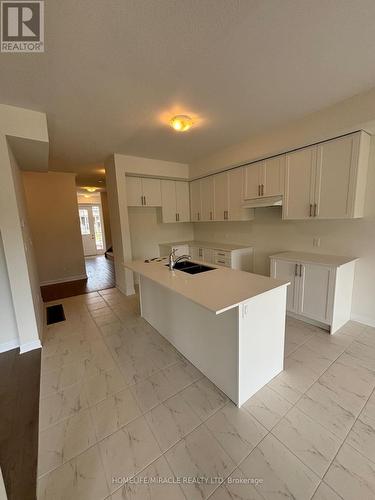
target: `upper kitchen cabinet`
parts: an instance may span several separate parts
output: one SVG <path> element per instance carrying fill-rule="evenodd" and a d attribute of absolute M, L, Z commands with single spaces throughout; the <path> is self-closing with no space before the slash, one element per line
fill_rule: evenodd
<path fill-rule="evenodd" d="M 254 210 L 242 208 L 243 198 L 244 168 L 240 167 L 213 176 L 214 180 L 214 201 L 215 205 L 214 216 L 214 220 L 218 221 L 237 220 L 251 220 L 254 216 Z"/>
<path fill-rule="evenodd" d="M 264 167 L 264 161 L 260 161 L 251 164 L 245 167 L 245 182 L 244 199 L 248 200 L 249 199 L 253 199 L 257 198 L 261 196 L 261 187 L 262 171 Z"/>
<path fill-rule="evenodd" d="M 216 221 L 220 221 L 229 220 L 229 183 L 228 172 L 222 172 L 224 173 L 217 174 L 213 176 L 214 184 L 214 198 L 215 208 L 214 212 Z"/>
<path fill-rule="evenodd" d="M 201 181 L 200 179 L 190 182 L 190 205 L 191 221 L 201 221 L 201 214 L 202 210 L 201 205 Z"/>
<path fill-rule="evenodd" d="M 331 218 L 354 218 L 363 217 L 370 144 L 370 136 L 364 132 L 359 132 L 320 144 L 317 150 L 317 165 L 314 198 L 314 217 L 322 219 Z"/>
<path fill-rule="evenodd" d="M 210 221 L 214 220 L 214 212 L 215 208 L 214 203 L 214 176 L 207 176 L 209 177 L 202 178 L 200 182 L 200 187 L 201 209 L 201 221 Z"/>
<path fill-rule="evenodd" d="M 283 219 L 326 219 L 357 218 L 363 216 L 368 165 L 370 141 L 369 135 L 363 131 L 352 134 L 293 152 L 286 155 L 286 167 L 285 190 L 283 213 Z"/>
<path fill-rule="evenodd" d="M 267 197 L 283 195 L 284 191 L 285 167 L 286 155 L 281 155 L 273 158 L 267 159 L 263 162 L 263 167 L 261 173 L 261 192 L 262 196 L 269 196 Z"/>
<path fill-rule="evenodd" d="M 284 190 L 285 160 L 285 155 L 281 155 L 276 157 L 253 163 L 245 167 L 245 187 L 244 198 L 245 200 L 261 198 L 264 197 L 279 196 L 283 194 Z"/>
<path fill-rule="evenodd" d="M 283 207 L 283 219 L 309 219 L 312 215 L 312 201 L 315 177 L 316 168 L 317 146 L 313 146 L 286 154 L 286 164 L 285 189 Z"/>
<path fill-rule="evenodd" d="M 244 193 L 244 179 L 245 173 L 243 167 L 228 170 L 228 220 L 250 220 L 254 218 L 254 210 L 242 208 Z"/>
<path fill-rule="evenodd" d="M 162 218 L 163 222 L 188 222 L 190 218 L 189 189 L 189 183 L 184 181 L 161 180 L 162 206 Z"/>
<path fill-rule="evenodd" d="M 126 179 L 127 201 L 128 206 L 161 206 L 161 183 L 160 179 L 151 178 L 129 177 L 127 175 Z"/>

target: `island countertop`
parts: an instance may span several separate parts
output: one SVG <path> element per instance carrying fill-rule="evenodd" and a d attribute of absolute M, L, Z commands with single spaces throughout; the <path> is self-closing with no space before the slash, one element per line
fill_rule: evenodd
<path fill-rule="evenodd" d="M 233 308 L 259 295 L 280 287 L 288 285 L 288 281 L 274 279 L 264 276 L 214 265 L 209 265 L 213 270 L 193 275 L 178 270 L 170 271 L 167 265 L 167 258 L 159 262 L 145 262 L 141 260 L 123 262 L 126 268 L 147 278 L 179 294 L 197 304 L 217 314 Z M 206 263 L 195 260 L 193 261 L 207 265 Z"/>

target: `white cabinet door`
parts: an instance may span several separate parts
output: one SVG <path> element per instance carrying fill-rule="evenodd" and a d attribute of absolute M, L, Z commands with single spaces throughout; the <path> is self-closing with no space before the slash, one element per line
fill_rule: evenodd
<path fill-rule="evenodd" d="M 286 307 L 288 311 L 296 313 L 298 309 L 299 301 L 298 302 L 299 286 L 299 280 L 297 275 L 299 270 L 297 263 L 293 262 L 277 260 L 272 260 L 271 276 L 274 278 L 283 280 L 291 282 L 287 289 L 287 302 Z"/>
<path fill-rule="evenodd" d="M 284 191 L 285 160 L 285 155 L 281 155 L 274 158 L 268 159 L 264 161 L 262 172 L 262 178 L 261 182 L 262 186 L 262 196 L 273 196 L 282 195 Z"/>
<path fill-rule="evenodd" d="M 184 181 L 175 181 L 176 205 L 176 209 L 178 222 L 186 222 L 190 221 L 190 214 L 189 191 L 189 183 Z"/>
<path fill-rule="evenodd" d="M 127 205 L 130 206 L 142 206 L 143 204 L 142 179 L 138 177 L 128 177 L 127 175 L 126 179 Z"/>
<path fill-rule="evenodd" d="M 177 222 L 176 199 L 176 192 L 175 181 L 167 180 L 161 180 L 162 205 L 162 219 L 164 223 Z"/>
<path fill-rule="evenodd" d="M 262 161 L 251 164 L 245 167 L 245 191 L 244 195 L 245 199 L 254 199 L 260 197 L 260 192 L 261 178 L 263 167 L 264 165 Z"/>
<path fill-rule="evenodd" d="M 191 221 L 201 221 L 201 199 L 200 186 L 201 180 L 196 180 L 191 182 L 190 183 L 190 203 Z"/>
<path fill-rule="evenodd" d="M 214 220 L 214 176 L 210 176 L 205 178 L 201 179 L 200 190 L 201 188 L 201 202 L 202 208 L 201 220 L 205 221 L 209 221 Z"/>
<path fill-rule="evenodd" d="M 160 179 L 150 178 L 142 178 L 142 188 L 144 199 L 144 205 L 149 206 L 161 206 L 161 183 Z"/>
<path fill-rule="evenodd" d="M 286 154 L 286 169 L 285 190 L 283 210 L 283 219 L 309 219 L 313 214 L 314 195 L 316 167 L 316 156 L 317 148 L 314 146 Z"/>
<path fill-rule="evenodd" d="M 331 267 L 312 264 L 301 264 L 301 272 L 298 313 L 315 320 L 330 324 L 333 305 L 334 281 L 334 275 L 335 271 Z"/>
<path fill-rule="evenodd" d="M 355 136 L 351 135 L 323 143 L 318 146 L 318 155 L 315 197 L 314 216 L 321 218 L 345 218 L 350 216 L 353 196 L 354 197 L 352 180 L 355 168 L 353 161 L 353 149 L 358 141 L 358 135 Z"/>
<path fill-rule="evenodd" d="M 243 220 L 250 217 L 250 211 L 242 208 L 243 199 L 244 175 L 244 168 L 236 168 L 228 172 L 228 181 L 229 185 L 228 190 L 229 201 L 228 212 L 228 220 Z"/>
<path fill-rule="evenodd" d="M 219 221 L 228 220 L 228 213 L 229 207 L 228 203 L 229 199 L 229 194 L 228 173 L 226 172 L 214 175 L 214 185 L 215 213 L 215 220 Z"/>
<path fill-rule="evenodd" d="M 194 247 L 189 247 L 191 258 L 194 260 L 198 260 L 200 259 L 199 255 L 199 251 L 198 247 Z"/>
<path fill-rule="evenodd" d="M 204 248 L 203 251 L 203 260 L 208 263 L 213 263 L 213 250 L 209 248 Z"/>

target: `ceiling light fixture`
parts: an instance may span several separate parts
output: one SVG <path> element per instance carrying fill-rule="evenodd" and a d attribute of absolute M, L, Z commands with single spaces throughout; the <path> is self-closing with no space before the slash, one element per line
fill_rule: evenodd
<path fill-rule="evenodd" d="M 170 125 L 175 131 L 182 132 L 186 131 L 191 128 L 192 124 L 193 126 L 193 121 L 191 117 L 186 115 L 175 115 L 170 121 Z"/>
<path fill-rule="evenodd" d="M 84 187 L 84 189 L 91 193 L 93 193 L 98 189 L 95 187 Z"/>

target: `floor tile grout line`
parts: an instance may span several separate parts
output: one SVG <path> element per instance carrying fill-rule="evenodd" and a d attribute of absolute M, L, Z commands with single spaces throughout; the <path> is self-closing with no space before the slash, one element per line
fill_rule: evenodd
<path fill-rule="evenodd" d="M 290 404 L 292 404 L 291 408 L 281 417 L 276 424 L 272 426 L 267 435 L 271 434 L 297 458 L 302 464 L 310 469 L 320 480 L 316 489 L 319 487 L 320 482 L 322 482 L 325 476 L 346 439 L 348 434 L 346 435 L 333 459 L 330 461 L 326 471 L 322 478 L 319 477 L 317 473 L 313 470 L 291 450 L 274 435 L 273 431 L 276 426 L 295 408 L 298 403 L 306 393 L 319 379 L 346 351 L 347 348 L 353 343 L 355 339 L 345 347 L 345 350 L 338 355 L 322 373 L 315 382 L 308 387 L 304 393 L 302 393 L 300 398 L 293 404 L 289 401 L 285 399 L 285 397 L 281 395 L 271 387 L 268 387 L 279 396 L 280 396 Z M 318 422 L 311 416 L 307 415 L 304 411 L 299 408 L 297 409 L 303 413 L 303 414 L 328 431 L 331 432 L 324 426 Z M 360 412 L 357 417 L 355 421 L 357 420 L 361 412 Z M 370 395 L 365 404 L 366 404 L 371 395 Z M 340 438 L 334 434 L 338 439 L 342 439 Z M 314 495 L 316 491 L 315 489 L 313 495 Z M 245 408 L 246 412 L 248 410 Z M 259 442 L 257 446 L 260 444 Z M 363 409 L 364 405 L 361 410 Z"/>
<path fill-rule="evenodd" d="M 223 406 L 221 407 L 211 415 L 204 420 L 197 426 L 193 429 L 181 439 L 178 441 L 164 452 L 162 452 L 162 456 L 163 455 L 170 449 L 177 444 L 183 439 L 184 439 L 195 430 L 199 427 L 206 423 L 208 419 L 212 417 L 230 403 L 228 402 Z M 350 345 L 354 342 L 355 338 L 353 338 L 352 342 L 347 346 L 345 348 L 343 352 L 338 355 L 336 359 L 332 361 L 330 365 L 326 368 L 318 378 L 317 380 L 329 369 L 332 364 L 336 362 L 339 357 L 343 354 L 349 346 Z M 269 430 L 262 440 L 260 440 L 258 444 L 251 450 L 247 456 L 249 456 L 256 447 L 257 446 L 258 446 L 271 432 L 273 436 L 279 441 L 276 436 L 272 433 L 272 431 L 277 424 L 277 423 L 270 429 L 272 430 Z M 196 382 L 197 381 L 193 381 L 190 385 L 183 388 L 178 392 L 159 403 L 154 407 L 152 408 L 154 408 L 160 404 L 161 404 L 171 398 L 178 394 L 188 387 Z M 288 411 L 279 421 L 283 418 L 296 406 L 298 402 L 301 398 L 299 398 L 291 407 Z M 104 340 L 104 336 L 99 327 L 89 312 L 90 315 L 97 326 L 102 337 Z M 296 350 L 306 344 L 310 339 L 309 337 L 306 342 L 302 343 Z M 251 416 L 253 418 L 257 421 L 262 425 L 264 425 L 260 422 L 249 412 L 248 412 Z M 248 457 L 245 457 L 235 468 L 234 470 L 237 468 L 239 468 L 239 464 L 243 463 L 243 460 L 244 460 Z M 213 436 L 218 443 L 221 448 L 227 453 L 226 451 L 216 439 L 214 436 Z M 270 389 L 284 399 L 286 399 L 285 398 L 277 393 L 277 391 L 274 391 L 271 387 Z M 206 424 L 204 428 L 208 429 L 208 433 L 209 431 L 212 436 L 212 434 Z M 303 393 L 302 393 L 301 397 L 309 390 L 311 386 Z M 88 407 L 90 412 L 92 407 L 97 406 L 95 405 Z M 148 411 L 142 414 L 142 416 L 146 415 L 150 410 L 148 410 Z M 121 427 L 121 428 L 129 424 L 131 422 L 128 422 L 128 423 Z M 298 458 L 297 456 L 296 458 L 303 463 L 305 463 Z M 147 423 L 148 427 L 149 425 L 147 419 L 145 419 Z M 94 446 L 99 444 L 99 441 L 98 441 Z M 370 395 L 365 404 L 364 405 L 366 404 L 371 395 Z M 151 428 L 150 431 L 152 432 L 153 436 L 154 434 Z M 107 344 L 108 343 L 104 342 L 107 347 L 108 348 Z M 357 420 L 359 415 L 358 415 L 355 421 L 358 421 Z M 178 363 L 178 361 L 177 360 L 174 364 Z M 216 487 L 214 491 L 216 491 L 217 488 Z M 211 496 L 214 492 L 211 492 L 213 493 L 209 495 Z M 317 382 L 315 381 L 312 385 Z M 322 482 L 323 480 L 323 479 L 319 481 Z M 137 473 L 138 475 L 141 471 Z M 105 398 L 103 401 L 108 398 Z M 99 404 L 100 404 L 100 402 L 96 403 Z M 113 356 L 111 352 L 112 358 Z M 229 475 L 226 477 L 229 477 L 230 473 Z M 134 384 L 131 385 L 135 385 L 135 382 Z M 363 408 L 363 407 L 362 407 L 361 412 Z M 352 424 L 354 425 L 355 422 Z M 290 401 L 289 404 L 291 404 Z M 314 418 L 313 421 L 315 421 Z M 161 456 L 157 457 L 160 458 L 160 457 Z M 72 458 L 73 459 L 77 457 Z M 314 474 L 316 474 L 315 471 Z M 218 488 L 220 486 L 219 484 Z M 126 389 L 121 389 L 124 390 Z M 285 446 L 283 443 L 282 444 Z M 148 467 L 150 464 L 147 466 Z"/>
<path fill-rule="evenodd" d="M 354 450 L 358 452 L 361 456 L 367 460 L 370 460 L 353 447 L 348 443 L 346 443 L 346 441 L 350 433 L 358 419 L 364 408 L 374 393 L 375 395 L 375 385 L 369 396 L 364 403 L 360 411 L 350 427 L 343 441 L 333 459 L 331 462 L 329 467 L 325 473 L 322 479 L 322 481 L 323 481 L 327 474 L 334 461 L 345 443 L 349 446 Z M 331 488 L 335 491 L 333 487 L 327 483 Z M 371 459 L 370 462 L 374 463 Z"/>
<path fill-rule="evenodd" d="M 297 401 L 293 403 L 286 398 L 275 389 L 269 385 L 272 381 L 273 379 L 267 384 L 265 384 L 277 394 L 283 398 L 290 404 L 293 406 L 289 409 L 287 413 L 296 405 L 311 388 L 326 372 L 346 351 L 347 345 L 344 350 L 333 360 L 331 362 L 320 374 L 312 384 L 308 386 L 306 390 L 303 392 L 301 394 Z M 354 341 L 354 340 L 349 344 L 350 346 Z M 297 389 L 292 388 L 296 391 Z M 298 392 L 300 392 L 299 389 Z"/>
<path fill-rule="evenodd" d="M 297 405 L 300 400 L 302 399 L 315 383 L 317 383 L 319 380 L 326 372 L 342 355 L 346 354 L 351 355 L 345 352 L 347 351 L 343 351 L 335 360 L 319 377 L 302 395 L 298 400 L 293 406 L 285 415 L 291 411 L 293 407 Z M 342 439 L 341 437 L 334 433 L 323 424 L 319 422 L 317 422 L 319 425 L 329 432 L 330 432 L 335 435 L 338 439 Z M 298 408 L 302 413 L 312 419 L 316 422 L 315 418 L 308 414 L 302 409 Z M 363 408 L 363 406 L 355 419 L 354 423 L 357 420 L 359 415 Z M 366 404 L 367 402 L 369 400 L 366 400 Z"/>

